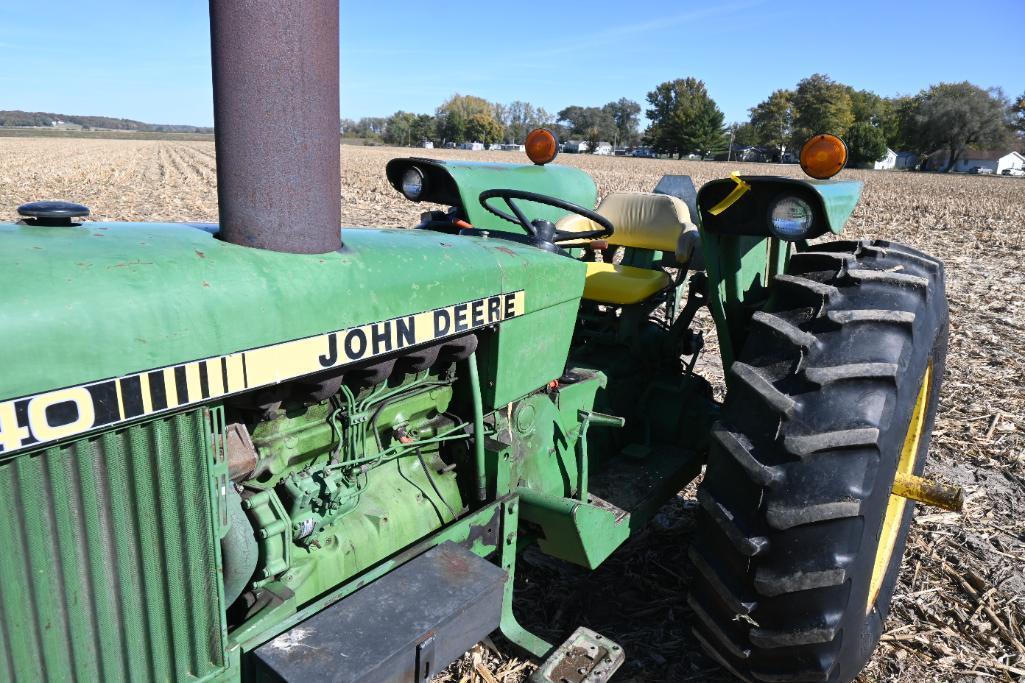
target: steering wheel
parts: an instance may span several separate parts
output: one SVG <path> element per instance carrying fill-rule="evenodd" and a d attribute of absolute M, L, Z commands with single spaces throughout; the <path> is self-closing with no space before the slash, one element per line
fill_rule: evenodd
<path fill-rule="evenodd" d="M 540 242 L 554 244 L 577 240 L 600 239 L 614 235 L 614 226 L 606 217 L 576 204 L 554 197 L 527 191 L 512 189 L 490 189 L 479 194 L 479 201 L 486 210 L 498 217 L 518 225 L 532 238 Z M 578 232 L 559 230 L 550 221 L 539 219 L 529 221 L 515 200 L 529 201 L 565 210 L 588 219 L 599 225 L 603 229 Z M 501 198 L 511 211 L 512 215 L 489 204 L 489 199 Z"/>

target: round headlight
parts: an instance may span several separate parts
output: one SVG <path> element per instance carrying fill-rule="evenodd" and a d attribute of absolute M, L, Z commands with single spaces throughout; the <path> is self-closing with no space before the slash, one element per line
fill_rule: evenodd
<path fill-rule="evenodd" d="M 801 199 L 794 197 L 783 197 L 775 202 L 770 211 L 771 230 L 778 237 L 784 240 L 799 240 L 806 236 L 812 226 L 814 216 L 812 208 L 808 203 Z"/>
<path fill-rule="evenodd" d="M 424 192 L 425 184 L 425 177 L 422 171 L 417 167 L 412 167 L 405 171 L 402 180 L 402 192 L 405 197 L 412 201 L 419 201 Z"/>

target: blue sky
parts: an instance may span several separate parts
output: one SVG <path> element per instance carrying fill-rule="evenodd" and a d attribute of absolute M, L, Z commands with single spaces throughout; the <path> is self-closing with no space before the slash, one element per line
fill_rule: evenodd
<path fill-rule="evenodd" d="M 387 115 L 399 109 L 429 113 L 451 93 L 474 94 L 498 101 L 526 100 L 554 112 L 568 105 L 598 105 L 623 96 L 643 102 L 646 93 L 661 81 L 684 76 L 701 77 L 729 120 L 744 120 L 750 107 L 778 88 L 791 87 L 801 78 L 820 71 L 840 81 L 884 95 L 913 93 L 935 82 L 969 80 L 985 87 L 1000 86 L 1011 96 L 1025 91 L 1025 3 L 1021 0 L 937 1 L 875 0 L 832 2 L 805 0 L 594 0 L 587 2 L 457 0 L 380 2 L 342 0 L 342 116 Z M 0 108 L 129 117 L 150 123 L 212 124 L 207 3 L 199 0 L 90 2 L 67 0 L 27 3 L 5 0 L 0 14 Z"/>

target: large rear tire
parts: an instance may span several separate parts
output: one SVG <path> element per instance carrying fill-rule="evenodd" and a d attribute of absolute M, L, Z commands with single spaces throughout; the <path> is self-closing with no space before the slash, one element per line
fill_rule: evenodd
<path fill-rule="evenodd" d="M 822 243 L 792 257 L 787 274 L 775 277 L 770 305 L 753 317 L 747 339 L 732 368 L 727 398 L 713 437 L 705 478 L 698 491 L 700 506 L 696 538 L 690 554 L 697 572 L 689 602 L 695 613 L 695 633 L 704 648 L 726 668 L 745 680 L 846 682 L 853 680 L 865 665 L 880 638 L 899 570 L 914 504 L 890 494 L 896 472 L 920 473 L 924 466 L 944 368 L 948 317 L 942 264 L 916 250 L 884 241 Z"/>

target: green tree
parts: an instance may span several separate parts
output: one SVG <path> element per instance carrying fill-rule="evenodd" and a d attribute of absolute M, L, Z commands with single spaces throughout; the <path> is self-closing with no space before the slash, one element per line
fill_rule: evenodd
<path fill-rule="evenodd" d="M 1025 91 L 1021 95 L 1016 98 L 1011 107 L 1012 120 L 1012 124 L 1020 135 L 1025 135 Z"/>
<path fill-rule="evenodd" d="M 607 103 L 602 109 L 612 120 L 615 126 L 614 145 L 618 147 L 630 146 L 635 144 L 640 140 L 639 126 L 641 106 L 636 102 L 623 97 L 616 101 Z"/>
<path fill-rule="evenodd" d="M 703 81 L 693 78 L 685 78 L 662 83 L 646 95 L 650 108 L 645 111 L 651 124 L 644 135 L 656 152 L 674 154 L 679 158 L 688 153 L 703 154 L 719 145 L 722 141 L 724 116 L 708 93 Z"/>
<path fill-rule="evenodd" d="M 932 86 L 918 95 L 909 122 L 909 136 L 915 151 L 924 154 L 940 151 L 946 151 L 946 163 L 942 171 L 949 171 L 969 148 L 990 148 L 1011 144 L 1011 128 L 1009 118 L 1010 105 L 999 89 L 984 89 L 966 81 L 959 83 L 942 83 Z"/>
<path fill-rule="evenodd" d="M 793 99 L 795 113 L 794 124 L 794 135 L 795 147 L 803 144 L 807 139 L 816 134 L 829 133 L 843 137 L 855 120 L 852 100 L 849 87 L 834 81 L 824 74 L 814 74 L 798 83 Z"/>
<path fill-rule="evenodd" d="M 757 144 L 775 150 L 780 158 L 792 144 L 794 116 L 793 97 L 793 92 L 788 90 L 776 90 L 764 101 L 749 110 L 751 115 L 751 123 L 756 135 Z"/>
<path fill-rule="evenodd" d="M 493 104 L 482 98 L 469 95 L 461 95 L 457 93 L 440 105 L 436 111 L 438 136 L 444 141 L 460 143 L 468 141 L 472 141 L 467 129 L 469 121 L 472 117 L 479 115 L 494 120 L 494 109 Z"/>
<path fill-rule="evenodd" d="M 382 137 L 385 143 L 398 146 L 409 146 L 419 141 L 413 139 L 412 131 L 416 120 L 416 115 L 408 112 L 398 111 L 388 118 L 385 124 L 384 133 Z"/>
<path fill-rule="evenodd" d="M 502 125 L 489 113 L 477 113 L 472 115 L 466 120 L 465 133 L 467 141 L 478 142 L 488 145 L 501 142 L 504 132 Z"/>
<path fill-rule="evenodd" d="M 618 132 L 614 116 L 608 109 L 596 107 L 583 107 L 574 105 L 561 110 L 558 114 L 558 120 L 565 123 L 566 135 L 575 138 L 579 138 L 587 142 L 590 150 L 594 151 L 600 141 L 612 141 L 618 136 Z"/>
<path fill-rule="evenodd" d="M 885 134 L 880 128 L 867 121 L 858 121 L 849 128 L 845 139 L 848 149 L 850 164 L 855 165 L 870 165 L 880 160 L 885 156 L 887 149 Z"/>
<path fill-rule="evenodd" d="M 731 128 L 733 135 L 733 145 L 747 147 L 760 146 L 759 137 L 754 125 L 749 122 L 732 123 Z"/>

